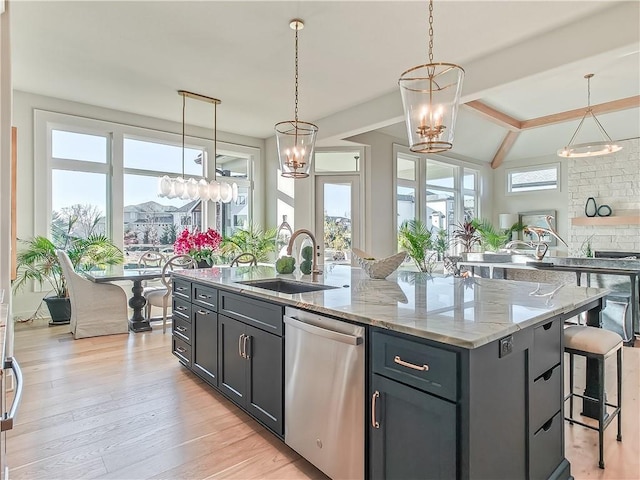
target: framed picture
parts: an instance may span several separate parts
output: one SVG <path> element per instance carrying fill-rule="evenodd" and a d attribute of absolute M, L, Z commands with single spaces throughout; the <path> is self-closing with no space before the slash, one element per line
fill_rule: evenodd
<path fill-rule="evenodd" d="M 535 211 L 519 213 L 520 222 L 525 226 L 535 226 L 547 228 L 551 227 L 556 230 L 557 219 L 556 218 L 556 210 L 544 210 L 540 211 Z M 541 237 L 542 241 L 550 246 L 557 246 L 557 239 L 552 235 L 545 235 Z M 537 236 L 534 234 L 528 234 L 524 232 L 520 232 L 520 238 L 525 241 L 537 241 Z M 547 216 L 551 216 L 550 225 L 547 222 Z"/>

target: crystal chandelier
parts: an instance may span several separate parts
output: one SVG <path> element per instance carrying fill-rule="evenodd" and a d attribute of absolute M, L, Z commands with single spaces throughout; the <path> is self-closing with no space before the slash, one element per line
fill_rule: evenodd
<path fill-rule="evenodd" d="M 295 119 L 281 122 L 275 125 L 276 138 L 280 169 L 282 177 L 297 178 L 304 178 L 309 176 L 310 169 L 315 145 L 315 139 L 319 128 L 314 124 L 298 120 L 298 31 L 305 27 L 302 20 L 295 19 L 290 22 L 290 26 L 295 32 Z"/>
<path fill-rule="evenodd" d="M 449 63 L 433 63 L 433 1 L 429 0 L 429 26 L 428 63 L 414 67 L 402 73 L 398 83 L 400 87 L 409 142 L 411 151 L 421 153 L 434 153 L 449 150 L 453 147 L 454 130 L 461 94 L 464 72 L 460 66 Z"/>
<path fill-rule="evenodd" d="M 220 182 L 216 180 L 217 136 L 217 105 L 222 102 L 218 99 L 182 90 L 177 91 L 182 98 L 182 176 L 171 178 L 166 175 L 159 179 L 159 196 L 169 198 L 180 198 L 186 200 L 198 200 L 218 202 L 228 203 L 237 199 L 238 195 L 238 188 L 236 183 Z M 213 153 L 213 165 L 214 179 L 209 183 L 204 177 L 199 180 L 193 178 L 185 179 L 185 121 L 186 97 L 214 104 Z"/>
<path fill-rule="evenodd" d="M 590 102 L 590 81 L 594 74 L 585 74 L 584 78 L 587 79 L 588 89 L 588 99 L 587 108 L 581 120 L 568 145 L 558 150 L 557 155 L 561 157 L 570 158 L 592 157 L 606 155 L 620 151 L 623 147 L 612 140 L 594 114 Z M 587 116 L 591 116 L 602 136 L 602 141 L 596 141 L 587 143 L 577 144 L 573 143 L 582 127 Z"/>

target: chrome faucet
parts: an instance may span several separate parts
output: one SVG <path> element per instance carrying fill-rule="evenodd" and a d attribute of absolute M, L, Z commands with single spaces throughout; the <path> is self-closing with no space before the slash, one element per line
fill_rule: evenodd
<path fill-rule="evenodd" d="M 534 256 L 536 260 L 541 261 L 544 257 L 548 249 L 548 245 L 545 243 L 540 241 L 536 243 L 519 240 L 514 240 L 507 243 L 504 248 L 507 250 L 520 254 L 524 254 L 529 253 L 512 249 L 513 246 L 518 245 L 523 245 L 528 247 L 534 249 Z"/>
<path fill-rule="evenodd" d="M 294 232 L 291 236 L 287 248 L 287 255 L 291 256 L 292 252 L 294 243 L 296 239 L 299 235 L 303 234 L 307 235 L 310 239 L 313 245 L 312 272 L 312 280 L 313 282 L 317 281 L 317 276 L 322 274 L 322 271 L 318 269 L 317 262 L 317 257 L 316 253 L 317 247 L 317 243 L 315 238 L 312 232 L 306 229 L 299 229 Z"/>

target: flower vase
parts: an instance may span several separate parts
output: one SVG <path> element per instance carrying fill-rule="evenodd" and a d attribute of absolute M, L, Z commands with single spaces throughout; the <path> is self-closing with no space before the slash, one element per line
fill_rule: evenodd
<path fill-rule="evenodd" d="M 206 260 L 198 260 L 197 263 L 197 268 L 209 268 L 210 266 L 207 262 Z"/>

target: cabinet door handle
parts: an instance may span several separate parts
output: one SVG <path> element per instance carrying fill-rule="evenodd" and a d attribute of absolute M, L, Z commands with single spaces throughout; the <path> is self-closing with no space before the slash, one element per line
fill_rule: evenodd
<path fill-rule="evenodd" d="M 197 313 L 201 315 L 208 315 L 209 313 L 208 311 L 202 310 L 198 310 Z"/>
<path fill-rule="evenodd" d="M 429 366 L 425 364 L 421 365 L 417 365 L 409 362 L 403 361 L 397 354 L 394 358 L 394 362 L 402 366 L 416 370 L 421 371 L 427 371 L 429 370 Z"/>
<path fill-rule="evenodd" d="M 238 350 L 239 354 L 242 358 L 246 358 L 243 351 L 244 342 L 245 334 L 241 334 L 239 337 L 238 346 Z"/>
<path fill-rule="evenodd" d="M 247 353 L 247 342 L 250 341 L 251 337 L 251 336 L 246 335 L 243 341 L 243 346 L 244 358 L 247 359 L 252 358 L 249 356 L 251 355 Z M 251 343 L 249 343 L 249 346 L 251 346 Z"/>
<path fill-rule="evenodd" d="M 377 399 L 380 395 L 379 391 L 376 390 L 373 394 L 372 396 L 371 405 L 371 423 L 373 428 L 379 429 L 380 425 L 376 418 L 376 404 Z"/>
<path fill-rule="evenodd" d="M 179 311 L 183 311 L 187 310 L 187 307 L 183 306 L 176 306 L 176 308 L 175 309 Z"/>
<path fill-rule="evenodd" d="M 4 432 L 4 431 L 12 429 L 15 416 L 22 397 L 23 387 L 23 381 L 22 372 L 18 362 L 14 357 L 6 357 L 4 364 L 4 368 L 11 368 L 13 371 L 16 384 L 14 399 L 12 404 L 8 413 L 3 413 L 0 423 L 0 431 Z"/>
<path fill-rule="evenodd" d="M 187 329 L 185 327 L 181 326 L 177 326 L 175 327 L 176 331 L 181 332 L 181 333 L 186 331 Z"/>
<path fill-rule="evenodd" d="M 184 354 L 186 351 L 186 349 L 182 347 L 178 346 L 177 348 L 176 346 L 176 351 L 181 354 Z"/>

